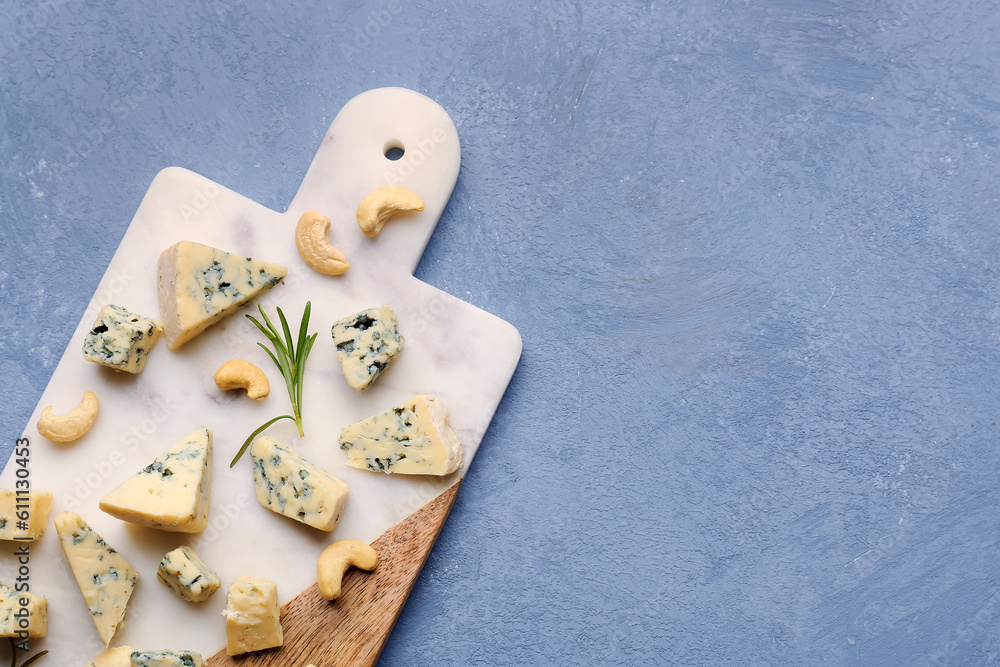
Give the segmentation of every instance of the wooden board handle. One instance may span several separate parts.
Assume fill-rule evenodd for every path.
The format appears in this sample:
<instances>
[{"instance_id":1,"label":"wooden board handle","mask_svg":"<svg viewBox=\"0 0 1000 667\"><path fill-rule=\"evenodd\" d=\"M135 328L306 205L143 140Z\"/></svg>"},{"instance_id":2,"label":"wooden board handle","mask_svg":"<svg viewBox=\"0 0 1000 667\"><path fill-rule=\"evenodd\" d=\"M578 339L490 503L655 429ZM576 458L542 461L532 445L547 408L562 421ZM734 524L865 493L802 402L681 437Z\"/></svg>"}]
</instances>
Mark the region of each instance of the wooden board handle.
<instances>
[{"instance_id":1,"label":"wooden board handle","mask_svg":"<svg viewBox=\"0 0 1000 667\"><path fill-rule=\"evenodd\" d=\"M310 663L317 667L366 666L374 665L431 550L452 507L462 480L460 477L453 485L384 533L371 544L381 559L376 569L370 573L350 568L343 579L343 593L336 601L326 601L315 584L281 607L281 620L284 636L284 647L231 657L222 649L207 660L209 667L263 667L267 666L304 667Z\"/></svg>"}]
</instances>

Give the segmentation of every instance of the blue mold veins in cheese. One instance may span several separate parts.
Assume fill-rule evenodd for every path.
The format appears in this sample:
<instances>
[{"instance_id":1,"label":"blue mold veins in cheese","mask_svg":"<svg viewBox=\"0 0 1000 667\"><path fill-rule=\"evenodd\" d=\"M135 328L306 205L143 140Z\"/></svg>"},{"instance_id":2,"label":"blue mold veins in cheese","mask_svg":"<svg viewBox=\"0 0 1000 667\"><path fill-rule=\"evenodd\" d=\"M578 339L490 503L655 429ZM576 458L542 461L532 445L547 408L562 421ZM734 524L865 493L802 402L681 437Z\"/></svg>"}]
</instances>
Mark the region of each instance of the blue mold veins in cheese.
<instances>
[{"instance_id":1,"label":"blue mold veins in cheese","mask_svg":"<svg viewBox=\"0 0 1000 667\"><path fill-rule=\"evenodd\" d=\"M208 521L211 479L212 447L212 432L203 426L191 432L167 450L151 464L128 479L101 499L99 508L115 517L133 523L166 531L192 533L203 531Z\"/></svg>"},{"instance_id":2,"label":"blue mold veins in cheese","mask_svg":"<svg viewBox=\"0 0 1000 667\"><path fill-rule=\"evenodd\" d=\"M0 581L0 637L24 638L24 632L29 637L45 637L47 632L47 599L26 590L17 590L12 586Z\"/></svg>"},{"instance_id":3,"label":"blue mold veins in cheese","mask_svg":"<svg viewBox=\"0 0 1000 667\"><path fill-rule=\"evenodd\" d=\"M160 562L157 574L158 579L170 588L183 600L194 602L201 602L207 599L221 587L221 580L218 574L211 570L197 555L190 546L183 545L167 553Z\"/></svg>"},{"instance_id":4,"label":"blue mold veins in cheese","mask_svg":"<svg viewBox=\"0 0 1000 667\"><path fill-rule=\"evenodd\" d=\"M337 321L332 328L332 335L345 378L352 388L362 390L371 385L403 348L404 340L398 331L397 317L391 307L386 304L376 308L368 309Z\"/></svg>"},{"instance_id":5,"label":"blue mold veins in cheese","mask_svg":"<svg viewBox=\"0 0 1000 667\"><path fill-rule=\"evenodd\" d=\"M254 484L258 501L265 507L277 513L324 531L333 531L340 521L348 495L348 486L328 472L309 462L271 437L261 435L251 444L250 451L254 466Z\"/></svg>"},{"instance_id":6,"label":"blue mold veins in cheese","mask_svg":"<svg viewBox=\"0 0 1000 667\"><path fill-rule=\"evenodd\" d=\"M0 540L32 541L38 539L43 535L48 516L53 500L53 494L49 492L27 492L22 489L15 490L3 489L0 493ZM27 520L23 519L23 514L27 512ZM22 517L17 516L21 513Z\"/></svg>"},{"instance_id":7,"label":"blue mold veins in cheese","mask_svg":"<svg viewBox=\"0 0 1000 667\"><path fill-rule=\"evenodd\" d=\"M155 320L135 314L122 307L110 304L102 307L92 328L84 339L83 352L86 360L106 366L115 370L138 374L144 369L149 353L159 336L161 329L160 323Z\"/></svg>"},{"instance_id":8,"label":"blue mold veins in cheese","mask_svg":"<svg viewBox=\"0 0 1000 667\"><path fill-rule=\"evenodd\" d=\"M201 654L197 652L188 650L150 650L146 651L134 651L130 653L129 660L130 667L204 667L205 663Z\"/></svg>"},{"instance_id":9,"label":"blue mold veins in cheese","mask_svg":"<svg viewBox=\"0 0 1000 667\"><path fill-rule=\"evenodd\" d=\"M139 577L138 573L116 550L111 547L78 515L70 511L64 511L55 518L54 523L68 561L104 645L108 645L118 628L122 625L128 603Z\"/></svg>"},{"instance_id":10,"label":"blue mold veins in cheese","mask_svg":"<svg viewBox=\"0 0 1000 667\"><path fill-rule=\"evenodd\" d=\"M255 297L277 284L287 273L287 268L278 264L257 260L191 241L182 241L165 250L158 259L158 290L159 306L168 348L175 350L211 326L250 302Z\"/></svg>"},{"instance_id":11,"label":"blue mold veins in cheese","mask_svg":"<svg viewBox=\"0 0 1000 667\"><path fill-rule=\"evenodd\" d=\"M385 473L440 475L450 474L461 466L463 455L462 445L450 427L447 410L439 398L429 395L417 395L405 403L343 429L340 438L340 448L347 452L347 464L356 468Z\"/></svg>"}]
</instances>

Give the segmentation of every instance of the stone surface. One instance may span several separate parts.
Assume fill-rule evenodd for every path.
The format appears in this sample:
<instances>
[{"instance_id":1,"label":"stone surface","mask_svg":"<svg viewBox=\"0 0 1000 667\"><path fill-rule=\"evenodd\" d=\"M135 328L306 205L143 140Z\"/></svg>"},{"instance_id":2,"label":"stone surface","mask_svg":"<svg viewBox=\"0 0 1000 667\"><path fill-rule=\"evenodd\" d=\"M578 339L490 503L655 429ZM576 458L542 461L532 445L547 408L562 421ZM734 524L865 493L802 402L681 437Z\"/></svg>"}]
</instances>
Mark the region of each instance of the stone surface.
<instances>
[{"instance_id":1,"label":"stone surface","mask_svg":"<svg viewBox=\"0 0 1000 667\"><path fill-rule=\"evenodd\" d=\"M382 664L986 664L1000 659L1000 568L996 519L1000 482L997 427L998 183L1000 16L996 2L774 0L640 3L370 4L189 3L104 2L84 13L59 0L26 6L5 0L0 5L0 418L5 452L26 423L151 179L163 166L183 165L278 211L287 207L332 116L357 92L390 84L416 89L440 103L456 122L464 154L457 187L415 275L516 325L525 353L448 522L383 655Z\"/></svg>"}]
</instances>

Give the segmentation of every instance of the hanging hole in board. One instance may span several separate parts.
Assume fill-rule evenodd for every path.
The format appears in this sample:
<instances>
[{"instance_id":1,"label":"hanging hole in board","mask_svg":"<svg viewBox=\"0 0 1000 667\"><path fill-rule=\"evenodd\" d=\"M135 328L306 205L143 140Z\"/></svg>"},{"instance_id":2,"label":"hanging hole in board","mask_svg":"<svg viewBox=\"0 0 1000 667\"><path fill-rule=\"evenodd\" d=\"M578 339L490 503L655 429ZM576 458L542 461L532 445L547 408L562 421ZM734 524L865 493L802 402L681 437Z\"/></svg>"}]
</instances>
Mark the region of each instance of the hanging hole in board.
<instances>
[{"instance_id":1,"label":"hanging hole in board","mask_svg":"<svg viewBox=\"0 0 1000 667\"><path fill-rule=\"evenodd\" d=\"M383 149L383 154L388 160L397 161L402 158L405 152L402 142L394 140L386 143Z\"/></svg>"}]
</instances>

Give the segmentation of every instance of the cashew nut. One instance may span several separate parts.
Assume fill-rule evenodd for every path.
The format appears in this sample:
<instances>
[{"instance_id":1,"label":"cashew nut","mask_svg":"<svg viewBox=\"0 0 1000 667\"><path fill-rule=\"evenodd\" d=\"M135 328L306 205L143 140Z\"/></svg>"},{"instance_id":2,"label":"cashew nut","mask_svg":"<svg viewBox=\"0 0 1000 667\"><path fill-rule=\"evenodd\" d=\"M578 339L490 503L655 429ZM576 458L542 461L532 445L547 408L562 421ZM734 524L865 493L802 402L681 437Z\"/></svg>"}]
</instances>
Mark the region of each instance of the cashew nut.
<instances>
[{"instance_id":1,"label":"cashew nut","mask_svg":"<svg viewBox=\"0 0 1000 667\"><path fill-rule=\"evenodd\" d=\"M214 376L215 381L218 387L223 390L246 388L248 398L261 401L269 395L269 381L261 369L253 364L241 359L232 359L219 367Z\"/></svg>"},{"instance_id":2,"label":"cashew nut","mask_svg":"<svg viewBox=\"0 0 1000 667\"><path fill-rule=\"evenodd\" d=\"M65 415L59 415L51 414L52 405L45 407L42 411L36 427L40 435L55 442L68 442L76 440L88 432L96 418L99 406L98 400L94 392L87 390L84 395L82 400L75 408Z\"/></svg>"},{"instance_id":3,"label":"cashew nut","mask_svg":"<svg viewBox=\"0 0 1000 667\"><path fill-rule=\"evenodd\" d=\"M296 231L296 245L301 256L310 267L319 272L328 275L341 275L351 267L343 252L329 243L328 236L331 224L330 219L316 211L308 211L302 215L297 224Z\"/></svg>"},{"instance_id":4,"label":"cashew nut","mask_svg":"<svg viewBox=\"0 0 1000 667\"><path fill-rule=\"evenodd\" d=\"M424 202L411 190L397 186L388 186L374 190L364 197L356 212L358 223L364 233L370 237L376 236L380 231L390 216L399 210L413 210L420 211L424 209Z\"/></svg>"},{"instance_id":5,"label":"cashew nut","mask_svg":"<svg viewBox=\"0 0 1000 667\"><path fill-rule=\"evenodd\" d=\"M337 599L341 593L342 579L345 571L352 565L358 568L371 571L378 565L378 555L372 547L360 540L341 540L330 545L321 553L318 563L318 587L323 596L329 600Z\"/></svg>"}]
</instances>

